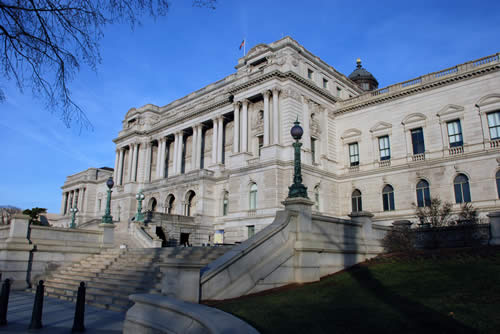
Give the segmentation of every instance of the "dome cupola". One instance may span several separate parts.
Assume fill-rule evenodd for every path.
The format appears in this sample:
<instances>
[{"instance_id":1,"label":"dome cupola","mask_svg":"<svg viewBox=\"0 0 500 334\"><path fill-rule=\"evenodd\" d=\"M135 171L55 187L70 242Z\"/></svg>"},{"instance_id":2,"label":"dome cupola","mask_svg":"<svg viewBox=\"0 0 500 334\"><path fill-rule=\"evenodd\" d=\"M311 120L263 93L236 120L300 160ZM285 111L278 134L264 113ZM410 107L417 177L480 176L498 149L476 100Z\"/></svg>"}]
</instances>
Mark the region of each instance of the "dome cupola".
<instances>
[{"instance_id":1,"label":"dome cupola","mask_svg":"<svg viewBox=\"0 0 500 334\"><path fill-rule=\"evenodd\" d=\"M358 58L356 62L357 64L356 69L347 77L356 83L362 90L366 91L370 91L374 90L378 88L378 82L372 74L362 67L360 58Z\"/></svg>"}]
</instances>

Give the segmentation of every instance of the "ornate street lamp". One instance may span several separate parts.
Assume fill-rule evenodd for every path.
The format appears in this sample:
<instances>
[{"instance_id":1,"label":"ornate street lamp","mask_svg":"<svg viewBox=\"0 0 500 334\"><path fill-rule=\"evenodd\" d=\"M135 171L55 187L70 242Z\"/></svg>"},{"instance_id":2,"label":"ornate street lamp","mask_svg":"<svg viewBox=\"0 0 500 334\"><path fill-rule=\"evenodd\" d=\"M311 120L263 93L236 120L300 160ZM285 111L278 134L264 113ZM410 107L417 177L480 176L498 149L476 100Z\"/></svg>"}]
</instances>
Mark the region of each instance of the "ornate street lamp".
<instances>
[{"instance_id":1,"label":"ornate street lamp","mask_svg":"<svg viewBox=\"0 0 500 334\"><path fill-rule=\"evenodd\" d=\"M142 201L143 201L145 197L141 190L136 194L136 198L138 202L138 206L137 211L135 218L135 221L139 222L143 222L144 220L144 215L142 212Z\"/></svg>"},{"instance_id":2,"label":"ornate street lamp","mask_svg":"<svg viewBox=\"0 0 500 334\"><path fill-rule=\"evenodd\" d=\"M75 216L78 211L79 210L75 207L72 207L70 210L70 211L72 215L70 227L71 228L73 229L76 228L75 220Z\"/></svg>"},{"instance_id":3,"label":"ornate street lamp","mask_svg":"<svg viewBox=\"0 0 500 334\"><path fill-rule=\"evenodd\" d=\"M301 149L302 143L299 142L303 134L303 130L298 119L294 123L294 125L291 129L291 135L295 140L293 146L295 151L294 156L294 175L293 184L289 188L289 192L288 197L293 198L297 197L308 198L307 193L307 188L302 184L301 165Z\"/></svg>"},{"instance_id":4,"label":"ornate street lamp","mask_svg":"<svg viewBox=\"0 0 500 334\"><path fill-rule=\"evenodd\" d=\"M107 200L105 212L104 216L102 216L102 223L105 224L112 224L113 222L113 218L111 215L111 211L110 207L111 197L112 190L110 189L114 186L114 182L112 177L109 177L107 181L106 182L107 188L108 186L107 195Z\"/></svg>"}]
</instances>

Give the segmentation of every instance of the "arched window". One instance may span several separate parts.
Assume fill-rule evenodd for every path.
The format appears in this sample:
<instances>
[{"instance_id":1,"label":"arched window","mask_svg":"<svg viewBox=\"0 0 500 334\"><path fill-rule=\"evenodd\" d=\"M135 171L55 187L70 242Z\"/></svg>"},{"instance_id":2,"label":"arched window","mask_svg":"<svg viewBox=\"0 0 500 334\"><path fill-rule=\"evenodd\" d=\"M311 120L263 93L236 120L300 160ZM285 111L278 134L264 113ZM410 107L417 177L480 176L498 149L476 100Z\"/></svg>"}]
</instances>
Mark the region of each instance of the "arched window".
<instances>
[{"instance_id":1,"label":"arched window","mask_svg":"<svg viewBox=\"0 0 500 334\"><path fill-rule=\"evenodd\" d=\"M392 186L390 185L385 185L383 189L383 210L386 211L391 211L395 210L394 197L394 191Z\"/></svg>"},{"instance_id":2,"label":"arched window","mask_svg":"<svg viewBox=\"0 0 500 334\"><path fill-rule=\"evenodd\" d=\"M195 191L189 191L186 195L185 216L191 216L192 214L192 209L194 206Z\"/></svg>"},{"instance_id":3,"label":"arched window","mask_svg":"<svg viewBox=\"0 0 500 334\"><path fill-rule=\"evenodd\" d=\"M166 206L166 213L168 214L172 214L174 213L175 203L175 196L171 194L167 197Z\"/></svg>"},{"instance_id":4,"label":"arched window","mask_svg":"<svg viewBox=\"0 0 500 334\"><path fill-rule=\"evenodd\" d=\"M430 201L431 201L430 197L430 193L429 184L426 180L420 180L417 184L416 190L417 200L417 206L419 207L430 206Z\"/></svg>"},{"instance_id":5,"label":"arched window","mask_svg":"<svg viewBox=\"0 0 500 334\"><path fill-rule=\"evenodd\" d=\"M257 199L257 185L254 183L252 183L250 187L250 199L249 197L250 202L249 204L250 210L254 210L256 209Z\"/></svg>"},{"instance_id":6,"label":"arched window","mask_svg":"<svg viewBox=\"0 0 500 334\"><path fill-rule=\"evenodd\" d=\"M500 169L498 172L497 170L496 177L497 193L500 199Z\"/></svg>"},{"instance_id":7,"label":"arched window","mask_svg":"<svg viewBox=\"0 0 500 334\"><path fill-rule=\"evenodd\" d=\"M457 204L463 203L466 202L471 202L470 190L469 181L467 176L463 174L460 174L455 177L454 182L455 199Z\"/></svg>"},{"instance_id":8,"label":"arched window","mask_svg":"<svg viewBox=\"0 0 500 334\"><path fill-rule=\"evenodd\" d=\"M320 200L319 185L315 186L314 190L315 208L316 211L320 211L320 207L319 200Z\"/></svg>"},{"instance_id":9,"label":"arched window","mask_svg":"<svg viewBox=\"0 0 500 334\"><path fill-rule=\"evenodd\" d=\"M152 197L149 202L148 209L153 212L156 211L157 204L157 200L153 197Z\"/></svg>"},{"instance_id":10,"label":"arched window","mask_svg":"<svg viewBox=\"0 0 500 334\"><path fill-rule=\"evenodd\" d=\"M352 194L352 212L358 212L362 211L362 193L357 189L355 189Z\"/></svg>"},{"instance_id":11,"label":"arched window","mask_svg":"<svg viewBox=\"0 0 500 334\"><path fill-rule=\"evenodd\" d=\"M223 197L223 207L222 205L223 216L227 216L228 214L228 209L229 199L228 201L229 193L226 191L225 190Z\"/></svg>"}]
</instances>

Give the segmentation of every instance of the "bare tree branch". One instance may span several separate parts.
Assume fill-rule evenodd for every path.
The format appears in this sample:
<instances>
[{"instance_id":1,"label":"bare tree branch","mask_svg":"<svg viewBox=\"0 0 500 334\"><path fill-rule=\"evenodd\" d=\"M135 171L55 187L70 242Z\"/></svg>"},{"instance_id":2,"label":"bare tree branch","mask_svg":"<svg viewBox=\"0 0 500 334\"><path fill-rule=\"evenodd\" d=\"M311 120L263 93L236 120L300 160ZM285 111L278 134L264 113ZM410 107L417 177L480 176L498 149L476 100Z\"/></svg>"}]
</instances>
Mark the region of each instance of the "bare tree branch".
<instances>
[{"instance_id":1,"label":"bare tree branch","mask_svg":"<svg viewBox=\"0 0 500 334\"><path fill-rule=\"evenodd\" d=\"M13 80L22 93L25 88L31 88L34 95L44 99L48 109L59 114L65 125L69 127L74 124L87 129L92 127L85 113L73 99L69 85L83 63L95 71L100 61L99 42L103 36L103 30L106 25L125 21L133 28L140 23L141 18L146 15L156 18L167 14L169 7L169 0L4 0L0 0L0 63L0 75L9 80ZM192 0L193 6L214 9L217 0ZM0 102L5 101L6 97L0 86Z\"/></svg>"}]
</instances>

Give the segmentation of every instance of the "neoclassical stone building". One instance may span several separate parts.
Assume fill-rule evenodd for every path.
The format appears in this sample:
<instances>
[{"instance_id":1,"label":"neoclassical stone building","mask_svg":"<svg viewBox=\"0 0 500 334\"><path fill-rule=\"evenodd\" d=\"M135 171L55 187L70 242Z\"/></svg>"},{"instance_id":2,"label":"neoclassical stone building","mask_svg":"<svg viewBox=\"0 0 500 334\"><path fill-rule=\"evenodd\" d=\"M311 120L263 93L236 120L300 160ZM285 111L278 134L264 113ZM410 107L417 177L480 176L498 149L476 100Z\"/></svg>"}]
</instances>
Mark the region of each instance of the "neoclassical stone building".
<instances>
[{"instance_id":1,"label":"neoclassical stone building","mask_svg":"<svg viewBox=\"0 0 500 334\"><path fill-rule=\"evenodd\" d=\"M270 44L258 44L237 62L235 73L162 107L151 105L130 109L124 117L123 128L115 139L116 149L112 213L119 226L125 226L137 209L136 192L144 191L146 209L171 215L194 216L194 224L206 230L198 242L232 242L244 240L271 222L286 196L292 180L293 166L292 140L289 131L297 117L304 129L302 158L304 179L310 197L315 203L313 210L325 215L345 217L352 211L366 210L372 212L376 221L389 224L395 220L413 218L415 205L425 205L431 195L454 203L457 211L461 202L470 201L483 212L499 209L500 148L500 62L499 53L379 89L375 78L358 63L354 72L347 78L288 36ZM80 207L79 224L98 220L104 214L106 193L105 180L111 173L108 169L91 169L68 178L63 187L62 214L69 215L68 208L77 200Z\"/></svg>"}]
</instances>

